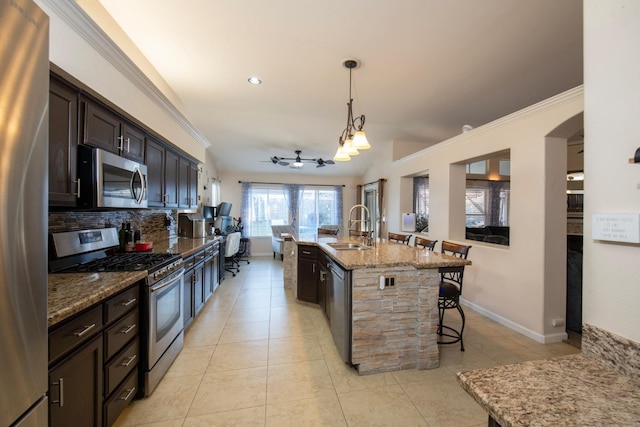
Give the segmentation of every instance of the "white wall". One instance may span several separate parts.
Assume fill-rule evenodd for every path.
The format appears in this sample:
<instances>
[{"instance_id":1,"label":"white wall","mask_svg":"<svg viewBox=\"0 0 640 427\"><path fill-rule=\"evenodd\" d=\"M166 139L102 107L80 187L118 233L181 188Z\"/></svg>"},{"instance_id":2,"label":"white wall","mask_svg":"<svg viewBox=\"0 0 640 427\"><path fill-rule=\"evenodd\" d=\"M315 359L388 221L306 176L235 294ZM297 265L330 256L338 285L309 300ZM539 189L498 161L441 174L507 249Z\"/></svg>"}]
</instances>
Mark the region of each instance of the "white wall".
<instances>
[{"instance_id":1,"label":"white wall","mask_svg":"<svg viewBox=\"0 0 640 427\"><path fill-rule=\"evenodd\" d=\"M356 195L357 191L356 187L361 181L356 177L350 177L334 176L330 174L330 166L325 168L327 175L315 175L311 176L287 173L277 174L252 174L250 177L245 174L221 173L221 201L233 203L231 214L234 217L241 216L241 184L237 181L265 182L274 183L322 184L320 185L346 185L343 189L343 227L346 227L350 207L356 203ZM271 237L266 237L262 238L252 238L251 245L252 255L265 255L272 254Z\"/></svg>"},{"instance_id":2,"label":"white wall","mask_svg":"<svg viewBox=\"0 0 640 427\"><path fill-rule=\"evenodd\" d=\"M50 16L50 61L107 99L182 150L199 161L205 162L205 146L182 126L173 117L121 71L126 66L113 59L106 59L103 48L109 45L101 40L101 36L92 29L91 23L73 2L59 2L52 0L35 0L38 5ZM177 102L174 94L169 93L167 98L173 102ZM81 35L88 32L94 37L90 40Z\"/></svg>"},{"instance_id":3,"label":"white wall","mask_svg":"<svg viewBox=\"0 0 640 427\"><path fill-rule=\"evenodd\" d=\"M411 186L407 177L428 171L430 187L430 239L464 241L465 229L464 199L465 181L464 162L504 150L510 150L511 174L510 246L489 245L474 241L465 242L472 245L469 258L474 264L466 270L463 296L467 304L487 315L541 342L558 341L566 336L564 326L552 327L551 318L565 318L566 278L566 198L563 190L558 191L559 186L566 185L566 138L548 138L563 123L582 112L583 108L582 88L577 88L516 113L443 142L392 163L393 149L389 143L384 159L364 176L364 182L387 177L386 202L389 231L400 231L401 211L412 205ZM557 256L545 257L545 249L554 248ZM549 171L554 171L555 176L548 176Z\"/></svg>"},{"instance_id":4,"label":"white wall","mask_svg":"<svg viewBox=\"0 0 640 427\"><path fill-rule=\"evenodd\" d=\"M583 321L635 341L640 342L640 253L640 245L628 245L594 241L590 236L592 213L640 212L640 164L629 164L628 160L640 145L638 126L640 115L640 56L637 51L640 38L640 3L636 0L584 0L585 120L585 219L583 305Z\"/></svg>"}]
</instances>

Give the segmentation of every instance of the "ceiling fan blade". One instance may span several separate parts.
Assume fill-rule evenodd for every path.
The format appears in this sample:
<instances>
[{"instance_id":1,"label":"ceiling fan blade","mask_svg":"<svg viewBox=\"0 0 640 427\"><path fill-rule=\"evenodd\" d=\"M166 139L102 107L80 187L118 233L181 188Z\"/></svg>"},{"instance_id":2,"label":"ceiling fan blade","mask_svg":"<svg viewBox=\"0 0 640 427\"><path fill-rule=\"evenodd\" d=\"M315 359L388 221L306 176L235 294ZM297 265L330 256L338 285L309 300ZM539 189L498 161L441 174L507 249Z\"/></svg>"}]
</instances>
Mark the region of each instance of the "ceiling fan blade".
<instances>
[{"instance_id":1,"label":"ceiling fan blade","mask_svg":"<svg viewBox=\"0 0 640 427\"><path fill-rule=\"evenodd\" d=\"M325 160L324 163L327 164L332 165L336 163L334 161L330 159L331 160Z\"/></svg>"},{"instance_id":2,"label":"ceiling fan blade","mask_svg":"<svg viewBox=\"0 0 640 427\"><path fill-rule=\"evenodd\" d=\"M280 160L278 163L279 165L284 166L288 166L289 164L289 162L287 162Z\"/></svg>"}]
</instances>

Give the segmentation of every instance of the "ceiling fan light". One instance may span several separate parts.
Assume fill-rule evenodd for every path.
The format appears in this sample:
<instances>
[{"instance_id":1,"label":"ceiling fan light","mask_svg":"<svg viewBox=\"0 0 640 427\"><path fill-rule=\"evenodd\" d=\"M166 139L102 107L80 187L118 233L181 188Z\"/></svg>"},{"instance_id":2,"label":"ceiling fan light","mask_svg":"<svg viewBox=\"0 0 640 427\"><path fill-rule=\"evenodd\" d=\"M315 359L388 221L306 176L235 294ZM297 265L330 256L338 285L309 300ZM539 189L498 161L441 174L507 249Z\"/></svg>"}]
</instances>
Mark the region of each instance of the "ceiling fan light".
<instances>
[{"instance_id":1,"label":"ceiling fan light","mask_svg":"<svg viewBox=\"0 0 640 427\"><path fill-rule=\"evenodd\" d=\"M355 132L352 145L358 150L362 150L371 148L371 147L367 139L364 131L360 130L359 130Z\"/></svg>"},{"instance_id":2,"label":"ceiling fan light","mask_svg":"<svg viewBox=\"0 0 640 427\"><path fill-rule=\"evenodd\" d=\"M339 146L333 158L334 161L350 161L351 157L343 151L343 146Z\"/></svg>"},{"instance_id":3,"label":"ceiling fan light","mask_svg":"<svg viewBox=\"0 0 640 427\"><path fill-rule=\"evenodd\" d=\"M297 160L291 165L295 168L299 168L303 167L303 162L298 160Z\"/></svg>"}]
</instances>

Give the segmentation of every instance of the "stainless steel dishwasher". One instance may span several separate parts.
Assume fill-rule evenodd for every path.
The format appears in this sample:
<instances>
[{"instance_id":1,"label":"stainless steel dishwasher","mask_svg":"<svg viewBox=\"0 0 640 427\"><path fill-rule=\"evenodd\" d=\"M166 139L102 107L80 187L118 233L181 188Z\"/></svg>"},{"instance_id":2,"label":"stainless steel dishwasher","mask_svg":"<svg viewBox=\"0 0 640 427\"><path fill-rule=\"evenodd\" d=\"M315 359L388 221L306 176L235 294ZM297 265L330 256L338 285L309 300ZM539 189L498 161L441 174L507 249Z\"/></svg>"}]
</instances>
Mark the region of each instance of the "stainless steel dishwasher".
<instances>
[{"instance_id":1,"label":"stainless steel dishwasher","mask_svg":"<svg viewBox=\"0 0 640 427\"><path fill-rule=\"evenodd\" d=\"M330 277L326 282L326 311L329 321L333 339L342 358L346 363L351 363L352 314L351 289L351 270L345 270L333 260L327 258L327 267L330 272Z\"/></svg>"}]
</instances>

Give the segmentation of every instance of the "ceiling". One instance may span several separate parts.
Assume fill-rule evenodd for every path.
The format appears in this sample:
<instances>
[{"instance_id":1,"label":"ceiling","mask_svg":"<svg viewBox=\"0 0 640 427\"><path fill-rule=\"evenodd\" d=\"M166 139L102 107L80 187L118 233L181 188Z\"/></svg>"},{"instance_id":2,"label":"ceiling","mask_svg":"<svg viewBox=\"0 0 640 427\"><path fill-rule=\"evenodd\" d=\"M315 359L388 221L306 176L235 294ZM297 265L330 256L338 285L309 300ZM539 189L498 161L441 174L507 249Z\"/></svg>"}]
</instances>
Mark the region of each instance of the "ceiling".
<instances>
[{"instance_id":1,"label":"ceiling","mask_svg":"<svg viewBox=\"0 0 640 427\"><path fill-rule=\"evenodd\" d=\"M582 26L582 0L324 0L236 0L99 0L182 100L188 118L210 142L218 172L360 175L380 159L381 150L395 140L425 143L425 147L461 133L463 124L477 127L583 83ZM353 72L354 115L366 114L366 134L373 148L346 162L319 168L309 163L299 170L270 163L271 156L295 157L294 150L302 150L302 157L332 159L338 146L338 138L346 124L350 72L341 65L348 57L358 59L362 65ZM264 82L258 86L248 84L247 79L255 74Z\"/></svg>"}]
</instances>

